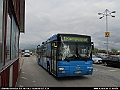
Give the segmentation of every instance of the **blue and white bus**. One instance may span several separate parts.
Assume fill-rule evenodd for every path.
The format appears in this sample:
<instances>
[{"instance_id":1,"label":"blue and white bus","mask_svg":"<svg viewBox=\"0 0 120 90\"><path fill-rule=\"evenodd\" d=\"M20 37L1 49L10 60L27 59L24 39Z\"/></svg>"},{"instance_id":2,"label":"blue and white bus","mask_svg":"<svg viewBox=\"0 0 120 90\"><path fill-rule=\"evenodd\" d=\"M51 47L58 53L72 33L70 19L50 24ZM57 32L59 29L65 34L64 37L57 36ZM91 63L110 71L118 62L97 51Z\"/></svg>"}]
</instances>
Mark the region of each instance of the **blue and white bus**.
<instances>
[{"instance_id":1,"label":"blue and white bus","mask_svg":"<svg viewBox=\"0 0 120 90\"><path fill-rule=\"evenodd\" d=\"M56 34L54 35L44 42L42 42L42 45L38 45L36 51L38 55L36 59L37 59L37 63L44 68L51 74L55 75L57 77L75 76L90 75L92 75L93 71L92 51L93 47L93 42L91 42L91 36L84 35L72 34Z\"/></svg>"}]
</instances>

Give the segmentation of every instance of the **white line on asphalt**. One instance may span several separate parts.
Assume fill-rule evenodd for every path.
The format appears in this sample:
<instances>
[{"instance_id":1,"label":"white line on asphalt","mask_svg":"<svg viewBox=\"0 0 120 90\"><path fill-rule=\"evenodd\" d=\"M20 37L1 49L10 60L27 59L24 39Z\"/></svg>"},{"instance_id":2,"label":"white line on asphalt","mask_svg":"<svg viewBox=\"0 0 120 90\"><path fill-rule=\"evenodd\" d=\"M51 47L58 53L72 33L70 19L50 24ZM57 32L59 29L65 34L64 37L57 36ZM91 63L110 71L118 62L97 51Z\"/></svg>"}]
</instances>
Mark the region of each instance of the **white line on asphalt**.
<instances>
[{"instance_id":1,"label":"white line on asphalt","mask_svg":"<svg viewBox=\"0 0 120 90\"><path fill-rule=\"evenodd\" d=\"M19 87L24 87L21 85L19 85Z\"/></svg>"},{"instance_id":2,"label":"white line on asphalt","mask_svg":"<svg viewBox=\"0 0 120 90\"><path fill-rule=\"evenodd\" d=\"M115 70L108 70L111 71L117 71Z\"/></svg>"},{"instance_id":3,"label":"white line on asphalt","mask_svg":"<svg viewBox=\"0 0 120 90\"><path fill-rule=\"evenodd\" d=\"M22 77L20 78L26 79L28 78Z\"/></svg>"},{"instance_id":4,"label":"white line on asphalt","mask_svg":"<svg viewBox=\"0 0 120 90\"><path fill-rule=\"evenodd\" d=\"M31 81L34 82L36 81Z\"/></svg>"},{"instance_id":5,"label":"white line on asphalt","mask_svg":"<svg viewBox=\"0 0 120 90\"><path fill-rule=\"evenodd\" d=\"M21 72L24 73L26 72Z\"/></svg>"}]
</instances>

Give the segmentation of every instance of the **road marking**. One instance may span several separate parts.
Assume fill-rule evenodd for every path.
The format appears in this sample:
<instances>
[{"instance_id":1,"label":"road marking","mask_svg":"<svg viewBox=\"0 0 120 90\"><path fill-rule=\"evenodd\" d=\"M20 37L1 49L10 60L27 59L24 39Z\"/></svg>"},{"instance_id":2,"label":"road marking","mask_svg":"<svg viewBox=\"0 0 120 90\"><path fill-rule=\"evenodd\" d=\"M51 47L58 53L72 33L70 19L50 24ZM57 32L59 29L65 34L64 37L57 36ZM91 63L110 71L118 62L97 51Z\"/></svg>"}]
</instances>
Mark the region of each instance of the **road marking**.
<instances>
[{"instance_id":1,"label":"road marking","mask_svg":"<svg viewBox=\"0 0 120 90\"><path fill-rule=\"evenodd\" d=\"M19 85L19 87L24 87L21 85Z\"/></svg>"},{"instance_id":2,"label":"road marking","mask_svg":"<svg viewBox=\"0 0 120 90\"><path fill-rule=\"evenodd\" d=\"M98 69L96 68L94 68L93 71L98 71ZM116 70L107 70L112 72L114 71L118 71Z\"/></svg>"},{"instance_id":3,"label":"road marking","mask_svg":"<svg viewBox=\"0 0 120 90\"><path fill-rule=\"evenodd\" d=\"M20 78L26 79L28 78L22 77Z\"/></svg>"},{"instance_id":4,"label":"road marking","mask_svg":"<svg viewBox=\"0 0 120 90\"><path fill-rule=\"evenodd\" d=\"M36 81L31 81L34 82Z\"/></svg>"},{"instance_id":5,"label":"road marking","mask_svg":"<svg viewBox=\"0 0 120 90\"><path fill-rule=\"evenodd\" d=\"M115 70L108 70L111 71L117 71Z\"/></svg>"},{"instance_id":6,"label":"road marking","mask_svg":"<svg viewBox=\"0 0 120 90\"><path fill-rule=\"evenodd\" d=\"M24 73L26 72L21 72Z\"/></svg>"}]
</instances>

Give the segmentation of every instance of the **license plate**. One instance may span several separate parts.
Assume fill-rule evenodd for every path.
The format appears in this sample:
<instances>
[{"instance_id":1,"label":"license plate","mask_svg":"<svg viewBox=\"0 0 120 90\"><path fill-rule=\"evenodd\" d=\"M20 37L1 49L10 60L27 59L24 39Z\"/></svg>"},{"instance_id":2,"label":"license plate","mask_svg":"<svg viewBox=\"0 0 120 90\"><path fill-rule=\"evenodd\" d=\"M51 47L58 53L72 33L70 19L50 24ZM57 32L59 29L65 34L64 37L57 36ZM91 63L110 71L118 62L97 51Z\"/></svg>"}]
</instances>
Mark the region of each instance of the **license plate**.
<instances>
[{"instance_id":1,"label":"license plate","mask_svg":"<svg viewBox=\"0 0 120 90\"><path fill-rule=\"evenodd\" d=\"M83 73L80 71L76 71L73 73L78 74Z\"/></svg>"}]
</instances>

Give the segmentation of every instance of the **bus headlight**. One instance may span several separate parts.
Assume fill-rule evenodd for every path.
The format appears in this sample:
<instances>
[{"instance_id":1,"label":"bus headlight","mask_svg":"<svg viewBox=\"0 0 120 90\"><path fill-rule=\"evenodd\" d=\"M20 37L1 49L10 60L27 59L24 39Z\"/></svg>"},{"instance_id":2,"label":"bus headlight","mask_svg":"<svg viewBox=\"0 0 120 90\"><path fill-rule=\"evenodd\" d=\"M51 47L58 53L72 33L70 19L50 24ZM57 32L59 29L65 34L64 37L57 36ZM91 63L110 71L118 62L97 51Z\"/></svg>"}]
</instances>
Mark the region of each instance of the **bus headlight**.
<instances>
[{"instance_id":1,"label":"bus headlight","mask_svg":"<svg viewBox=\"0 0 120 90\"><path fill-rule=\"evenodd\" d=\"M88 66L87 69L93 69L93 66Z\"/></svg>"},{"instance_id":2,"label":"bus headlight","mask_svg":"<svg viewBox=\"0 0 120 90\"><path fill-rule=\"evenodd\" d=\"M65 69L63 68L59 68L60 71L63 71Z\"/></svg>"}]
</instances>

